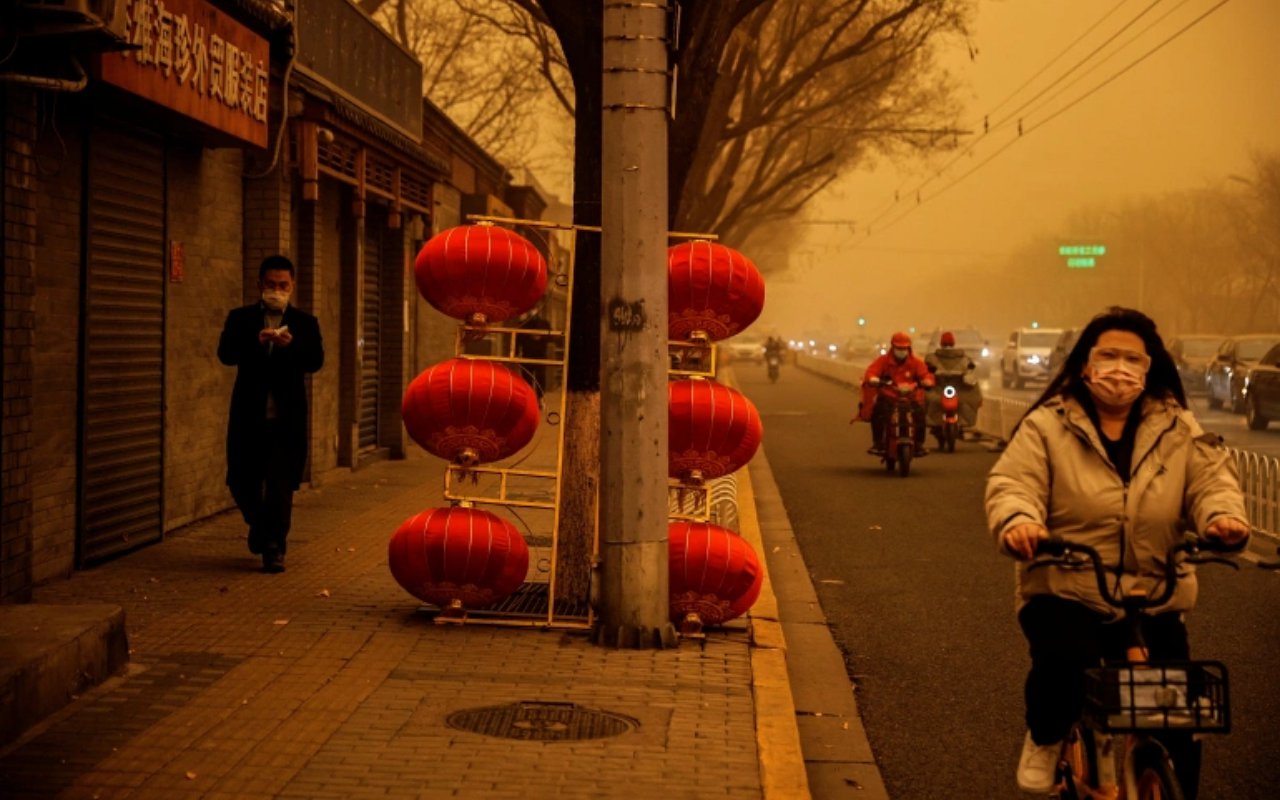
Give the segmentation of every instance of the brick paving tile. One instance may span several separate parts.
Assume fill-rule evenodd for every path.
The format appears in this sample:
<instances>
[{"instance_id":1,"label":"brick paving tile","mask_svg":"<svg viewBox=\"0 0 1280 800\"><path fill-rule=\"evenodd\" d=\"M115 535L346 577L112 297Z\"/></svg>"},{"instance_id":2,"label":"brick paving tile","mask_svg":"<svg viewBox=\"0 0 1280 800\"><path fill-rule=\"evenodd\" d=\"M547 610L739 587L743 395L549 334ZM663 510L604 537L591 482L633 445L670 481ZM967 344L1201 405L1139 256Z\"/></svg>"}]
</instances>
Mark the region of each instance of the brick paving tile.
<instances>
[{"instance_id":1,"label":"brick paving tile","mask_svg":"<svg viewBox=\"0 0 1280 800\"><path fill-rule=\"evenodd\" d=\"M132 658L129 674L81 697L46 727L0 753L0 778L5 798L65 797L182 800L186 798L507 798L760 798L749 644L742 628L669 651L621 651L594 647L582 633L482 625L437 626L419 612L420 604L393 582L386 565L386 540L403 519L440 502L440 465L423 456L348 473L297 495L287 573L265 576L245 549L243 525L235 513L223 513L168 535L166 541L36 590L38 602L116 602L125 608ZM496 738L448 727L446 720L455 711L525 701L566 702L631 716L640 726L619 736L572 742L543 742Z\"/></svg>"}]
</instances>

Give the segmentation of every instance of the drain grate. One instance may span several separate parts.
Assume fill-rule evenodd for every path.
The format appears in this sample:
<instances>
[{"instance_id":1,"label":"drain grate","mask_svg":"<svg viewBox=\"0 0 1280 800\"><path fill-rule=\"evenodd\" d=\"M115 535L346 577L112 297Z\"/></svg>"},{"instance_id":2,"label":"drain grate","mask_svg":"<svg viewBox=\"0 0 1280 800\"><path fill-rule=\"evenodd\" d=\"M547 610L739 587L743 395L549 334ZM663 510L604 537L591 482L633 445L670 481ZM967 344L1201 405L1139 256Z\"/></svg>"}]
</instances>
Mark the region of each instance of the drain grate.
<instances>
[{"instance_id":1,"label":"drain grate","mask_svg":"<svg viewBox=\"0 0 1280 800\"><path fill-rule=\"evenodd\" d=\"M489 736L530 741L570 741L611 737L632 731L639 727L639 722L631 717L607 711L581 707L573 703L535 702L518 702L505 705L460 710L450 714L445 721L449 727Z\"/></svg>"}]
</instances>

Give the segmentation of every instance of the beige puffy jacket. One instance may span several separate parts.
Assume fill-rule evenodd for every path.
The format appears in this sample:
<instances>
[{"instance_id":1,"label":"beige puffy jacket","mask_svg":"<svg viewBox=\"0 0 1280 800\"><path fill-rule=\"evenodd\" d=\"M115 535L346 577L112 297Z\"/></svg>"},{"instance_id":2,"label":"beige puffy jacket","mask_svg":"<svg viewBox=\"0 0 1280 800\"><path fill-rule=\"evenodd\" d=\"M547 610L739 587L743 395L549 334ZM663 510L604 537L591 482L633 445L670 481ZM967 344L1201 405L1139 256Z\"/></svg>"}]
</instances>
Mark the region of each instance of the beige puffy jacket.
<instances>
[{"instance_id":1,"label":"beige puffy jacket","mask_svg":"<svg viewBox=\"0 0 1280 800\"><path fill-rule=\"evenodd\" d=\"M989 527L1003 553L1003 534L1014 525L1028 522L1041 523L1053 534L1094 547L1110 568L1124 561L1124 574L1118 596L1134 588L1162 590L1161 576L1167 548L1180 541L1185 525L1203 531L1213 518L1225 515L1247 520L1233 461L1217 435L1204 433L1192 414L1172 401L1145 399L1132 458L1132 476L1128 487L1108 458L1095 426L1075 398L1060 397L1049 400L1026 416L988 477L985 502ZM1093 572L1047 567L1028 572L1026 563L1017 563L1017 608L1034 595L1049 594L1078 601L1104 614L1119 615L1100 596ZM1193 565L1183 565L1175 594L1166 605L1151 612L1191 609L1197 600L1197 585Z\"/></svg>"}]
</instances>

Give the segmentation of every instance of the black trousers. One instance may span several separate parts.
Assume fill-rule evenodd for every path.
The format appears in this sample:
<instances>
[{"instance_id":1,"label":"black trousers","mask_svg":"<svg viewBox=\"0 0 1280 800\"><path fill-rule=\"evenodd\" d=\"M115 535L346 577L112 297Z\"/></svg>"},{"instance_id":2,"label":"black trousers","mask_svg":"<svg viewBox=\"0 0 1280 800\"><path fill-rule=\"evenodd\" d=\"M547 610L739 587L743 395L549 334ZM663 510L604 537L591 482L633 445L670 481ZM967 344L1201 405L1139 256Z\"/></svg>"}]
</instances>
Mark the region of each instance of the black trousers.
<instances>
[{"instance_id":1,"label":"black trousers","mask_svg":"<svg viewBox=\"0 0 1280 800\"><path fill-rule=\"evenodd\" d=\"M262 445L262 477L233 484L229 487L233 497L249 529L250 541L259 545L264 553L275 551L282 555L286 552L286 541L291 525L293 486L289 476L291 469L286 447L285 426L277 420L268 420L265 424Z\"/></svg>"},{"instance_id":2,"label":"black trousers","mask_svg":"<svg viewBox=\"0 0 1280 800\"><path fill-rule=\"evenodd\" d=\"M1079 603L1054 596L1035 596L1021 609L1018 619L1029 645L1032 664L1025 683L1026 723L1033 740L1040 745L1062 741L1082 712L1084 703L1084 672L1106 660L1124 660L1128 636L1125 623L1105 623L1105 618ZM1184 660L1190 658L1186 626L1176 611L1142 618L1142 632L1151 660ZM1200 749L1188 733L1173 732L1156 736L1169 751L1187 800L1194 800L1199 777Z\"/></svg>"},{"instance_id":3,"label":"black trousers","mask_svg":"<svg viewBox=\"0 0 1280 800\"><path fill-rule=\"evenodd\" d=\"M873 446L878 447L883 446L886 425L890 419L894 405L890 399L877 395L871 418L872 440ZM913 405L911 413L912 426L914 443L918 446L923 445L925 440L925 414L923 408Z\"/></svg>"}]
</instances>

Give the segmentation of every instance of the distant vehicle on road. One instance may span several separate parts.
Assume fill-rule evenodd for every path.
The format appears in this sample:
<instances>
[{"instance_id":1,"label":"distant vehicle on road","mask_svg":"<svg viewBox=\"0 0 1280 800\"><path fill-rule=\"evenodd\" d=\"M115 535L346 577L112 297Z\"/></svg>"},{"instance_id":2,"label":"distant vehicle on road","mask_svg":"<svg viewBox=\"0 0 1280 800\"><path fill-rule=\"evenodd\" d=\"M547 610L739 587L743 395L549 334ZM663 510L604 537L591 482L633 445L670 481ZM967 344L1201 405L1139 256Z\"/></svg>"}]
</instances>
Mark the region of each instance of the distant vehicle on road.
<instances>
[{"instance_id":1,"label":"distant vehicle on road","mask_svg":"<svg viewBox=\"0 0 1280 800\"><path fill-rule=\"evenodd\" d=\"M846 360L860 362L864 361L869 362L882 354L880 343L873 337L867 334L856 334L846 340L841 349L840 356Z\"/></svg>"},{"instance_id":2,"label":"distant vehicle on road","mask_svg":"<svg viewBox=\"0 0 1280 800\"><path fill-rule=\"evenodd\" d=\"M922 357L940 348L940 341L941 333L948 330L954 334L957 348L964 350L966 354L975 364L977 377L983 379L989 376L994 358L989 342L976 328L968 327L961 328L937 328L931 333L924 350L917 353Z\"/></svg>"},{"instance_id":3,"label":"distant vehicle on road","mask_svg":"<svg viewBox=\"0 0 1280 800\"><path fill-rule=\"evenodd\" d=\"M1252 368L1245 405L1246 420L1250 429L1257 430L1264 430L1272 420L1280 420L1280 344L1267 352L1257 364Z\"/></svg>"},{"instance_id":4,"label":"distant vehicle on road","mask_svg":"<svg viewBox=\"0 0 1280 800\"><path fill-rule=\"evenodd\" d=\"M1050 378L1049 363L1052 351L1063 331L1062 329L1035 328L1024 328L1012 331L1004 349L1001 362L1002 378L1002 385L1006 388L1022 389L1029 381L1046 381Z\"/></svg>"},{"instance_id":5,"label":"distant vehicle on road","mask_svg":"<svg viewBox=\"0 0 1280 800\"><path fill-rule=\"evenodd\" d=\"M1048 359L1047 370L1050 377L1054 377L1059 372L1079 338L1080 328L1067 328L1061 333L1054 345Z\"/></svg>"},{"instance_id":6,"label":"distant vehicle on road","mask_svg":"<svg viewBox=\"0 0 1280 800\"><path fill-rule=\"evenodd\" d=\"M1245 412L1245 399L1250 382L1251 371L1268 352L1280 342L1280 334L1254 334L1227 338L1221 345L1214 359L1207 368L1205 377L1209 408L1217 410L1225 406L1237 413Z\"/></svg>"},{"instance_id":7,"label":"distant vehicle on road","mask_svg":"<svg viewBox=\"0 0 1280 800\"><path fill-rule=\"evenodd\" d=\"M748 336L739 335L726 340L720 345L720 351L723 357L727 356L726 361L733 362L749 362L763 365L765 356L764 339L753 336Z\"/></svg>"},{"instance_id":8,"label":"distant vehicle on road","mask_svg":"<svg viewBox=\"0 0 1280 800\"><path fill-rule=\"evenodd\" d=\"M1218 334L1196 334L1174 337L1169 344L1169 351L1174 360L1182 381L1186 393L1203 393L1207 391L1205 379L1206 371L1222 345L1226 337Z\"/></svg>"}]
</instances>

